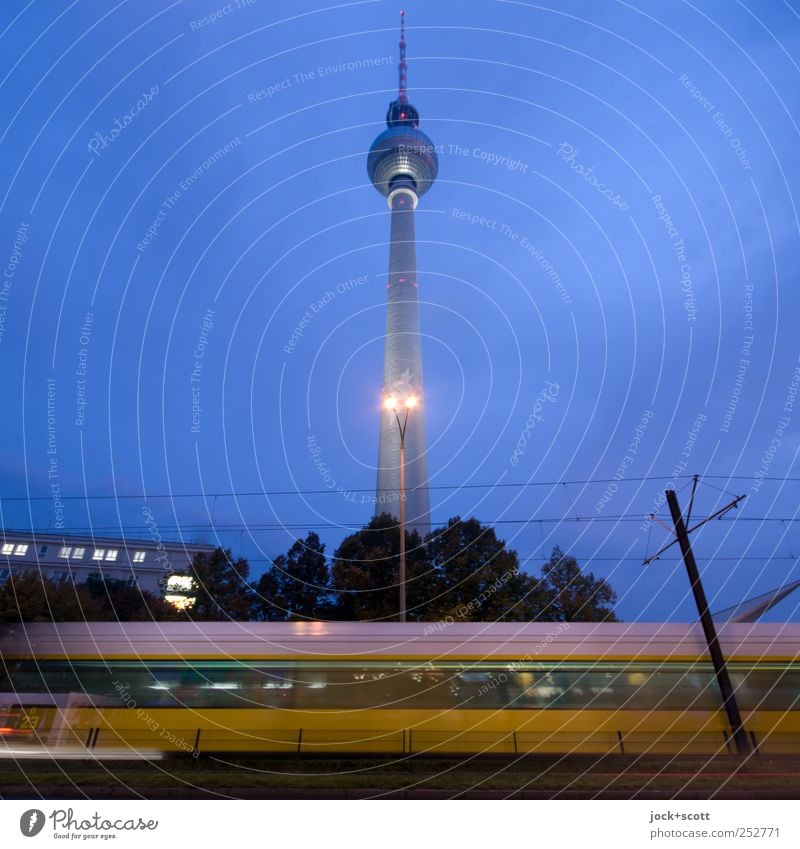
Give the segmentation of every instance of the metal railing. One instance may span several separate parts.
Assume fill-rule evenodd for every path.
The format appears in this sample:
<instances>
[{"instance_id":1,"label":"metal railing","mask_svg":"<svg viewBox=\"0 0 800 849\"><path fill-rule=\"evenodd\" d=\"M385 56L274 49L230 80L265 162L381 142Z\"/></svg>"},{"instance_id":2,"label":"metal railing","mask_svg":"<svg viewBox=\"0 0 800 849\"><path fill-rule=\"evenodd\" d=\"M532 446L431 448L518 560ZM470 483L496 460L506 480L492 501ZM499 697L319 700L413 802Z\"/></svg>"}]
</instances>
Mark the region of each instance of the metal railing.
<instances>
[{"instance_id":1,"label":"metal railing","mask_svg":"<svg viewBox=\"0 0 800 849\"><path fill-rule=\"evenodd\" d=\"M733 741L726 731L549 731L427 730L416 728L385 730L226 728L217 726L202 728L165 726L147 714L138 728L125 728L110 724L98 715L86 724L72 724L63 713L50 710L32 710L25 713L25 727L4 729L0 742L17 746L79 747L88 750L126 748L130 750L198 754L216 752L305 754L472 754L521 755L530 754L655 755L694 754L707 755L736 753ZM758 733L748 731L752 752L768 755L800 755L800 734L783 732Z\"/></svg>"},{"instance_id":2,"label":"metal railing","mask_svg":"<svg viewBox=\"0 0 800 849\"><path fill-rule=\"evenodd\" d=\"M79 736L87 749L130 747L134 749L152 749L165 752L183 752L194 755L217 752L245 753L326 754L468 754L523 755L529 754L654 755L692 754L705 755L734 754L736 750L727 732L592 732L470 731L301 729L281 730L259 729L165 729L150 731L96 727L83 730ZM766 754L800 754L800 734L776 733L761 735L749 732L754 752Z\"/></svg>"}]
</instances>

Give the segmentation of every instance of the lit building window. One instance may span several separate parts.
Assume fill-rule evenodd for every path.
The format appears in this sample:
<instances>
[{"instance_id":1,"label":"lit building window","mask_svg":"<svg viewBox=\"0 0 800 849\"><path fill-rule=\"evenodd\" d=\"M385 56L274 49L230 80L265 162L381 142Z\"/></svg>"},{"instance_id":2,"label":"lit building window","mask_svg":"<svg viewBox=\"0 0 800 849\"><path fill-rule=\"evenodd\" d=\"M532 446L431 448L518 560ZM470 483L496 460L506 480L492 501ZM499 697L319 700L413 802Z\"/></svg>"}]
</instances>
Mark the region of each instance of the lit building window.
<instances>
[{"instance_id":1,"label":"lit building window","mask_svg":"<svg viewBox=\"0 0 800 849\"><path fill-rule=\"evenodd\" d=\"M164 600L175 607L178 610L185 610L191 608L194 604L196 600L195 597L180 595L172 595L168 594L164 596Z\"/></svg>"},{"instance_id":2,"label":"lit building window","mask_svg":"<svg viewBox=\"0 0 800 849\"><path fill-rule=\"evenodd\" d=\"M85 553L85 547L77 547L72 550L72 557L75 559L79 559L83 557Z\"/></svg>"},{"instance_id":3,"label":"lit building window","mask_svg":"<svg viewBox=\"0 0 800 849\"><path fill-rule=\"evenodd\" d=\"M14 550L14 544L8 543L2 545L2 554L7 555L11 555Z\"/></svg>"},{"instance_id":4,"label":"lit building window","mask_svg":"<svg viewBox=\"0 0 800 849\"><path fill-rule=\"evenodd\" d=\"M133 558L133 562L140 563L145 561L146 551L136 551Z\"/></svg>"},{"instance_id":5,"label":"lit building window","mask_svg":"<svg viewBox=\"0 0 800 849\"><path fill-rule=\"evenodd\" d=\"M93 554L92 559L96 561L103 560L105 553L105 549L95 549Z\"/></svg>"},{"instance_id":6,"label":"lit building window","mask_svg":"<svg viewBox=\"0 0 800 849\"><path fill-rule=\"evenodd\" d=\"M168 577L165 590L165 600L179 610L185 610L192 607L196 601L196 597L190 594L194 591L195 585L194 579L190 575L173 574Z\"/></svg>"},{"instance_id":7,"label":"lit building window","mask_svg":"<svg viewBox=\"0 0 800 849\"><path fill-rule=\"evenodd\" d=\"M14 551L14 556L22 556L26 555L29 546L26 544L16 544Z\"/></svg>"},{"instance_id":8,"label":"lit building window","mask_svg":"<svg viewBox=\"0 0 800 849\"><path fill-rule=\"evenodd\" d=\"M108 549L104 558L108 561L116 561L118 554L118 550L114 549Z\"/></svg>"},{"instance_id":9,"label":"lit building window","mask_svg":"<svg viewBox=\"0 0 800 849\"><path fill-rule=\"evenodd\" d=\"M59 557L64 559L68 559L71 555L72 549L71 547L65 547L60 547Z\"/></svg>"},{"instance_id":10,"label":"lit building window","mask_svg":"<svg viewBox=\"0 0 800 849\"><path fill-rule=\"evenodd\" d=\"M194 582L191 576L174 574L176 575L170 575L167 581L167 592L174 592L191 591L193 588Z\"/></svg>"}]
</instances>

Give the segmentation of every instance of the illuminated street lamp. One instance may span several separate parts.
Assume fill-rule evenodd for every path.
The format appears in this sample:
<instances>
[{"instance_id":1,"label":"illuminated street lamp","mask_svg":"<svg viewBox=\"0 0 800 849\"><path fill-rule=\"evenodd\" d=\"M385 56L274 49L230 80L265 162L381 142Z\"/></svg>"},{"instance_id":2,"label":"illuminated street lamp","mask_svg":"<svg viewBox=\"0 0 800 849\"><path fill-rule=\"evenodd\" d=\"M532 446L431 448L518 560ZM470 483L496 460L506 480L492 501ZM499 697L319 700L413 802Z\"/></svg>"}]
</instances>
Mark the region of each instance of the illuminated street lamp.
<instances>
[{"instance_id":1,"label":"illuminated street lamp","mask_svg":"<svg viewBox=\"0 0 800 849\"><path fill-rule=\"evenodd\" d=\"M387 396L384 400L384 407L394 413L396 419L400 437L400 497L399 514L400 536L399 572L399 598L400 602L399 621L406 622L406 574L405 551L405 435L410 411L417 405L417 397L411 394L401 400L395 395ZM398 410L404 408L404 414L402 423Z\"/></svg>"}]
</instances>

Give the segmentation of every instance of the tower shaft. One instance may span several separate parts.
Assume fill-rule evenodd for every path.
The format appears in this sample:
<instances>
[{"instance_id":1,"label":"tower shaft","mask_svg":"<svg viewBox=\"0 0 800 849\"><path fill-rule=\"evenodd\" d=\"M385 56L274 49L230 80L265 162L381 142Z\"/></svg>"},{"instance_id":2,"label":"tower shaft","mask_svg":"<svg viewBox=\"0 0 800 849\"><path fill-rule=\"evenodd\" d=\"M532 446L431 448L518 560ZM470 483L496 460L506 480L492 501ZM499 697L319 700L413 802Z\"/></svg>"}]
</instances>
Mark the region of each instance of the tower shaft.
<instances>
[{"instance_id":1,"label":"tower shaft","mask_svg":"<svg viewBox=\"0 0 800 849\"><path fill-rule=\"evenodd\" d=\"M395 191L391 198L391 228L387 296L386 334L384 356L384 394L404 396L412 393L418 402L409 418L405 436L405 512L407 528L418 530L422 536L430 530L428 479L425 431L425 409L423 385L414 217L416 195L409 189ZM376 500L376 515L386 511L398 516L400 493L400 435L393 410L384 410L381 417Z\"/></svg>"},{"instance_id":2,"label":"tower shaft","mask_svg":"<svg viewBox=\"0 0 800 849\"><path fill-rule=\"evenodd\" d=\"M414 210L420 197L432 186L438 171L438 158L433 143L419 128L419 113L408 100L404 16L401 11L400 60L398 97L390 103L386 118L387 128L374 140L368 155L367 168L371 183L389 202L391 224L383 389L385 404L380 427L376 501L376 515L386 512L401 518L401 525L425 535L430 529L430 514L425 429L425 418L414 218ZM402 410L403 420L397 414L398 404ZM401 575L404 560L401 552ZM401 497L404 509L400 510Z\"/></svg>"}]
</instances>

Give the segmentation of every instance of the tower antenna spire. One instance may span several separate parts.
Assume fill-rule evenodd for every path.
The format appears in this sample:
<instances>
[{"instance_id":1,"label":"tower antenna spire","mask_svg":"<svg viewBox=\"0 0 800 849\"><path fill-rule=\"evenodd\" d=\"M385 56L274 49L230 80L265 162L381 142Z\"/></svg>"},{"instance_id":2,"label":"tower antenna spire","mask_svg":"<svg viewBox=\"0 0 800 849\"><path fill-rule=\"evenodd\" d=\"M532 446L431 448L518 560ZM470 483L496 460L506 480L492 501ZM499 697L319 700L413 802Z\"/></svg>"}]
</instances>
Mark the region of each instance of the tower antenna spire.
<instances>
[{"instance_id":1,"label":"tower antenna spire","mask_svg":"<svg viewBox=\"0 0 800 849\"><path fill-rule=\"evenodd\" d=\"M400 51L399 74L399 85L398 102L403 104L408 103L407 86L407 75L406 46L404 20L404 10L400 10L400 36L399 47Z\"/></svg>"}]
</instances>

